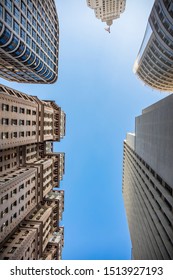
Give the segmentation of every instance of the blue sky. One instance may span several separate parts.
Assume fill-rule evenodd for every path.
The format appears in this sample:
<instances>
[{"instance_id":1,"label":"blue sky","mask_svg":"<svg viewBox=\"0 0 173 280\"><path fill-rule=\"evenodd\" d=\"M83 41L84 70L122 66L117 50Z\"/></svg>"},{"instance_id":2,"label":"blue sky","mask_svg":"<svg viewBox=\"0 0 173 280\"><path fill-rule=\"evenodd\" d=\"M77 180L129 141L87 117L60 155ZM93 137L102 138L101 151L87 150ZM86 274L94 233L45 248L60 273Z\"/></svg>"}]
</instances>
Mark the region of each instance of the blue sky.
<instances>
[{"instance_id":1,"label":"blue sky","mask_svg":"<svg viewBox=\"0 0 173 280\"><path fill-rule=\"evenodd\" d=\"M132 72L133 65L138 53L144 34L149 14L154 1L127 0L126 10L118 20L114 21L110 34L104 30L105 24L96 18L92 9L88 8L85 0L62 1L56 0L60 27L59 74L58 82L52 85L24 85L10 82L0 79L1 83L43 99L54 99L63 109L67 114L66 137L59 143L54 144L55 150L66 152L66 158L65 175L60 187L65 190L65 209L62 224L65 228L65 244L63 252L63 259L91 259L129 259L131 255L131 245L122 197L122 165L123 141L127 132L134 130L135 116L140 115L142 109L164 97L165 94L155 91L143 85Z\"/></svg>"}]
</instances>

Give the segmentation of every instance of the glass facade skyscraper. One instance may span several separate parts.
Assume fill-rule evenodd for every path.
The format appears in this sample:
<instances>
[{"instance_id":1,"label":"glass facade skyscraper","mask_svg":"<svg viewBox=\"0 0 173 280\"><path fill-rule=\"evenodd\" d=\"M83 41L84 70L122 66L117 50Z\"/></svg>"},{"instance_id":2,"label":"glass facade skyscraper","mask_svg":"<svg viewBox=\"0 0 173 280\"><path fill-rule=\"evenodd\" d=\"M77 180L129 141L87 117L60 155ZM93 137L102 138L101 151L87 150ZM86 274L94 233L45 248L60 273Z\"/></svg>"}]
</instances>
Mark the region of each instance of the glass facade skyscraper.
<instances>
[{"instance_id":1,"label":"glass facade skyscraper","mask_svg":"<svg viewBox=\"0 0 173 280\"><path fill-rule=\"evenodd\" d=\"M173 91L173 4L172 0L156 0L152 9L149 19L143 42L134 65L134 71L138 76L145 84L150 86L155 89L162 91L166 91L171 92Z\"/></svg>"},{"instance_id":2,"label":"glass facade skyscraper","mask_svg":"<svg viewBox=\"0 0 173 280\"><path fill-rule=\"evenodd\" d=\"M25 83L53 83L57 80L58 74L58 60L59 38L59 28L58 17L54 0L47 1L25 0L5 0L0 2L0 76L8 80Z\"/></svg>"}]
</instances>

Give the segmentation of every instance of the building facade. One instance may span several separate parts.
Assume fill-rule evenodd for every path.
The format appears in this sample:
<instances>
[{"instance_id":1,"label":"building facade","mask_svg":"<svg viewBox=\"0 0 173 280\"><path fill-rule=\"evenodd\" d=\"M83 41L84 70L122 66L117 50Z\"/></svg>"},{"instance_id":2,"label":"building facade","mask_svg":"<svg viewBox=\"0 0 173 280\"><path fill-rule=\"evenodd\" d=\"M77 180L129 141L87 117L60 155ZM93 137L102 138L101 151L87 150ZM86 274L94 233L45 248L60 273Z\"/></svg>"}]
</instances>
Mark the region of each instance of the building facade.
<instances>
[{"instance_id":1,"label":"building facade","mask_svg":"<svg viewBox=\"0 0 173 280\"><path fill-rule=\"evenodd\" d=\"M156 0L152 9L143 41L141 47L134 65L134 71L143 82L145 84L153 88L161 91L165 91L172 92L173 90L173 2L170 0Z\"/></svg>"},{"instance_id":2,"label":"building facade","mask_svg":"<svg viewBox=\"0 0 173 280\"><path fill-rule=\"evenodd\" d=\"M0 76L8 80L25 83L53 83L57 80L58 74L58 61L59 39L59 28L58 17L54 0L47 1L35 0L5 0L0 2Z\"/></svg>"},{"instance_id":3,"label":"building facade","mask_svg":"<svg viewBox=\"0 0 173 280\"><path fill-rule=\"evenodd\" d=\"M120 14L124 12L126 3L126 0L87 0L87 5L95 11L95 16L103 22L106 22L107 25L110 26L113 24L113 20L114 20L120 17Z\"/></svg>"},{"instance_id":4,"label":"building facade","mask_svg":"<svg viewBox=\"0 0 173 280\"><path fill-rule=\"evenodd\" d=\"M123 167L123 194L125 206L132 243L132 254L134 259L149 259L159 260L164 259L166 260L173 259L173 177L172 173L173 159L173 146L172 142L173 130L173 114L172 110L173 102L173 94L164 99L143 110L142 115L136 118L135 134L127 134L127 138L124 142Z\"/></svg>"},{"instance_id":5,"label":"building facade","mask_svg":"<svg viewBox=\"0 0 173 280\"><path fill-rule=\"evenodd\" d=\"M61 259L62 250L64 237L59 224L62 218L62 214L64 210L64 191L59 191L60 182L63 178L65 167L65 153L53 152L53 142L61 140L65 134L65 114L57 104L53 101L41 101L36 97L30 96L10 88L0 85L0 130L1 134L0 141L0 217L0 259L46 259L51 257ZM52 243L52 236L59 235L59 242ZM51 254L49 248L54 248Z\"/></svg>"}]
</instances>

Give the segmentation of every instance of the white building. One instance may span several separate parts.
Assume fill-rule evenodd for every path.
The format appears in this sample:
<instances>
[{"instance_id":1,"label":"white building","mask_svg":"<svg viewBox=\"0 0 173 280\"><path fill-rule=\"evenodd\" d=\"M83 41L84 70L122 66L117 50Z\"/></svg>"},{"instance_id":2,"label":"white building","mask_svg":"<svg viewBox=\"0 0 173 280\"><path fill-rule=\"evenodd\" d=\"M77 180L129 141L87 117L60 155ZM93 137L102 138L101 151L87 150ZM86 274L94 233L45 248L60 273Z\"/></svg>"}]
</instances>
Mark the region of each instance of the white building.
<instances>
[{"instance_id":1,"label":"white building","mask_svg":"<svg viewBox=\"0 0 173 280\"><path fill-rule=\"evenodd\" d=\"M87 0L87 5L91 8L95 10L95 14L97 18L102 20L102 22L106 22L107 25L110 26L112 25L114 19L116 19L120 17L120 14L124 12L125 8L126 0Z\"/></svg>"}]
</instances>

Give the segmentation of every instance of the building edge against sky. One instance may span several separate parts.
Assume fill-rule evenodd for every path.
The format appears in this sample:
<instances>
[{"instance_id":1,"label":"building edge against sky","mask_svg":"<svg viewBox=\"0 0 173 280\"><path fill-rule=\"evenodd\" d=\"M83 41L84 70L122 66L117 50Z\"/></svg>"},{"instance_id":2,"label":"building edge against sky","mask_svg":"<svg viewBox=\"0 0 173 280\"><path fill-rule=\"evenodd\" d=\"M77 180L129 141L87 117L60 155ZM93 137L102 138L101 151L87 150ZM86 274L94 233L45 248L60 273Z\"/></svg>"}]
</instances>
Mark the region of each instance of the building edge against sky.
<instances>
[{"instance_id":1,"label":"building edge against sky","mask_svg":"<svg viewBox=\"0 0 173 280\"><path fill-rule=\"evenodd\" d=\"M65 166L65 153L53 152L52 141L59 141L65 136L65 114L57 104L53 101L42 101L36 97L28 95L8 87L0 85L0 148L0 213L1 217L0 222L0 259L61 259L62 249L64 242L64 228L59 225L62 218L62 214L64 210L64 191L58 190L59 184L63 177Z\"/></svg>"},{"instance_id":2,"label":"building edge against sky","mask_svg":"<svg viewBox=\"0 0 173 280\"><path fill-rule=\"evenodd\" d=\"M149 17L148 23L142 44L135 62L133 70L144 83L145 84L155 89L162 91L173 92L173 4L172 0L155 0L151 13Z\"/></svg>"},{"instance_id":3,"label":"building edge against sky","mask_svg":"<svg viewBox=\"0 0 173 280\"><path fill-rule=\"evenodd\" d=\"M15 81L25 83L54 83L58 77L58 63L59 41L59 26L58 17L54 0L47 1L23 0L15 1L7 0L5 1L1 1L0 6L0 76L10 81Z\"/></svg>"},{"instance_id":4,"label":"building edge against sky","mask_svg":"<svg viewBox=\"0 0 173 280\"><path fill-rule=\"evenodd\" d=\"M102 20L102 22L104 22L109 26L111 26L113 24L113 20L114 20L120 17L120 14L124 12L126 3L126 0L87 0L87 4L90 8L94 9L95 15L97 18Z\"/></svg>"},{"instance_id":5,"label":"building edge against sky","mask_svg":"<svg viewBox=\"0 0 173 280\"><path fill-rule=\"evenodd\" d=\"M168 260L173 258L173 182L173 175L172 171L173 161L173 147L172 143L173 129L173 95L171 95L143 110L142 115L136 118L135 133L129 133L124 143L123 164L123 195L132 244L132 254L134 259L147 259L151 260L162 259Z\"/></svg>"}]
</instances>

